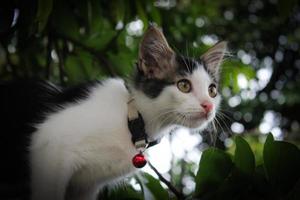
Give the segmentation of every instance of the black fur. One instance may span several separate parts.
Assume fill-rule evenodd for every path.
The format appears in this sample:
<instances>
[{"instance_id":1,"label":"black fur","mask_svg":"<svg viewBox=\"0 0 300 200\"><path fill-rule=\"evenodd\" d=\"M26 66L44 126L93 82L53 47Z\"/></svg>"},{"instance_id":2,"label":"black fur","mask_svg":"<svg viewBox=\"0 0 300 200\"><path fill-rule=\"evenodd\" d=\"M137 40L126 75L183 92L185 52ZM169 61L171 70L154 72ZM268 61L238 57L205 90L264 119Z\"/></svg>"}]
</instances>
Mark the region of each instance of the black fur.
<instances>
[{"instance_id":1,"label":"black fur","mask_svg":"<svg viewBox=\"0 0 300 200\"><path fill-rule=\"evenodd\" d=\"M87 98L89 89L97 82L92 82L82 85L65 89L55 86L44 81L29 81L19 80L21 81L0 82L0 92L1 96L0 101L0 121L1 125L0 140L0 154L1 158L0 171L0 182L1 186L0 191L0 199L10 199L14 198L23 199L28 199L29 191L29 174L28 151L31 133L36 130L33 125L43 121L47 114L55 111L59 108L64 106L64 104L75 102Z\"/></svg>"},{"instance_id":2,"label":"black fur","mask_svg":"<svg viewBox=\"0 0 300 200\"><path fill-rule=\"evenodd\" d=\"M139 70L139 67L137 67L137 71L134 78L134 86L138 89L143 91L147 96L151 98L155 98L159 96L163 89L167 86L171 85L175 83L175 77L170 77L167 79L162 79L148 78L144 76L143 72ZM175 76L178 75L184 76L184 75L193 73L193 72L197 67L197 63L201 62L202 61L197 61L194 59L186 57L179 55L180 56L176 56L176 58L177 66L173 66L176 68L176 72Z\"/></svg>"},{"instance_id":3,"label":"black fur","mask_svg":"<svg viewBox=\"0 0 300 200\"><path fill-rule=\"evenodd\" d=\"M172 84L174 83L166 80L161 80L153 78L150 79L144 76L142 71L138 70L137 70L134 81L134 85L138 90L142 90L147 96L151 98L155 98L158 97L162 90L167 86Z\"/></svg>"},{"instance_id":4,"label":"black fur","mask_svg":"<svg viewBox=\"0 0 300 200\"><path fill-rule=\"evenodd\" d=\"M185 57L180 55L176 57L177 64L178 66L176 70L177 74L184 76L184 75L188 74L192 74L195 69L197 69L197 66L202 63L201 62L200 60L194 60L196 59Z\"/></svg>"}]
</instances>

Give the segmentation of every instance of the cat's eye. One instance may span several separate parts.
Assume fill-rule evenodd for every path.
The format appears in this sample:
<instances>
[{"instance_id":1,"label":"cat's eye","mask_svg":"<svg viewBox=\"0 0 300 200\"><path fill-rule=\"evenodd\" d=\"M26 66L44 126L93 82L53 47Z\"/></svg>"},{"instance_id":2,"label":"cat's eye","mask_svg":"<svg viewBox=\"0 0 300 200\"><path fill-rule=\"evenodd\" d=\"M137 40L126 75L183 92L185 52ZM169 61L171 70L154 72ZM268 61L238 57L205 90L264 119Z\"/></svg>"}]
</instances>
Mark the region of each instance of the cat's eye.
<instances>
[{"instance_id":1,"label":"cat's eye","mask_svg":"<svg viewBox=\"0 0 300 200\"><path fill-rule=\"evenodd\" d=\"M213 98L217 96L217 89L215 84L211 84L208 89L209 96Z\"/></svg>"},{"instance_id":2,"label":"cat's eye","mask_svg":"<svg viewBox=\"0 0 300 200\"><path fill-rule=\"evenodd\" d=\"M182 79L177 82L177 86L180 91L185 93L189 93L191 91L192 87L191 82L189 80L185 79Z\"/></svg>"}]
</instances>

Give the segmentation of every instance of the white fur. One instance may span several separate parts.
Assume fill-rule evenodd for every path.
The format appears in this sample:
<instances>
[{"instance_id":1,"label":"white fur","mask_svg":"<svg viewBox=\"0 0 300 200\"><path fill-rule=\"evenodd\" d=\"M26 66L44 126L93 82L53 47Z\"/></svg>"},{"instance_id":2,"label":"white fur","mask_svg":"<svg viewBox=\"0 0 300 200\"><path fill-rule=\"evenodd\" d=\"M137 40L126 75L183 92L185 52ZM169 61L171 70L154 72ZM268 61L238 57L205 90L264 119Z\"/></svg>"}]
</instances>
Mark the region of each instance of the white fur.
<instances>
[{"instance_id":1,"label":"white fur","mask_svg":"<svg viewBox=\"0 0 300 200\"><path fill-rule=\"evenodd\" d=\"M131 136L127 126L127 103L129 96L122 80L114 79L109 79L101 85L96 86L92 91L90 96L85 100L76 104L70 104L65 108L49 116L47 120L38 126L38 131L33 135L31 148L32 182L33 200L63 200L65 194L66 186L74 172L84 167L91 170L91 175L83 180L84 186L104 183L120 177L133 171L131 160L136 151L131 141Z\"/></svg>"},{"instance_id":2,"label":"white fur","mask_svg":"<svg viewBox=\"0 0 300 200\"><path fill-rule=\"evenodd\" d=\"M102 84L100 84L93 88L88 98L79 102L65 106L64 108L48 116L44 123L38 125L37 129L32 138L30 150L32 175L32 200L63 200L66 194L67 185L75 185L78 189L80 195L72 196L72 199L83 199L88 200L96 199L97 192L104 184L119 180L123 177L133 173L136 169L132 166L131 159L137 152L131 141L131 135L127 126L127 103L130 96L121 79L109 79ZM208 75L201 65L189 78L193 85L194 91L190 93L183 93L179 91L175 85L166 87L158 97L154 99L148 97L139 91L132 89L137 108L144 118L146 125L146 131L152 140L161 137L162 130L172 124L187 125L193 128L198 127L202 129L211 119L200 121L190 124L179 119L176 113L181 113L188 109L201 110L201 102L207 100L213 102L216 109L220 100L220 96L214 99L209 97L208 92L208 87L211 81Z\"/></svg>"}]
</instances>

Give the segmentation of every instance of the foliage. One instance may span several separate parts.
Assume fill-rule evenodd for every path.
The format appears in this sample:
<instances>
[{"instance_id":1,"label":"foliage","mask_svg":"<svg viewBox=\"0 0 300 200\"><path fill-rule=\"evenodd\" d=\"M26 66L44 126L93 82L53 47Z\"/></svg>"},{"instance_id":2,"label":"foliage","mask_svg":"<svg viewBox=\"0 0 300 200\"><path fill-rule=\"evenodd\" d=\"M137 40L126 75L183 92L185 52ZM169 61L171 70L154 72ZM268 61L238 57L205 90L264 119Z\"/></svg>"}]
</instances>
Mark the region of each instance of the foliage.
<instances>
[{"instance_id":1,"label":"foliage","mask_svg":"<svg viewBox=\"0 0 300 200\"><path fill-rule=\"evenodd\" d=\"M299 169L300 165L300 150L294 145L290 143L279 141L275 141L271 133L269 134L264 144L263 157L263 164L255 164L254 155L248 143L240 136L235 136L235 142L236 146L234 155L231 155L224 151L214 148L209 148L203 152L199 165L200 166L195 178L196 186L195 191L185 198L190 199L212 200L225 199L267 199L273 200L280 199L295 200L300 198L300 173ZM135 199L149 199L149 194L155 199L168 199L177 197L169 197L166 191L157 180L148 174L142 175L143 181L139 181L143 191L134 191L131 186L127 186L126 191L131 191L127 194L124 193L124 187L120 190L117 196L123 199L132 199L134 193ZM109 200L116 194L112 192L111 196L106 196Z\"/></svg>"},{"instance_id":2,"label":"foliage","mask_svg":"<svg viewBox=\"0 0 300 200\"><path fill-rule=\"evenodd\" d=\"M205 176L209 173L212 173L209 168L203 168L204 163L214 165L215 173L224 172L226 168L226 173L222 173L218 176L219 180L218 182L214 182L215 178L215 174L197 183L198 190L196 190L196 196L202 199L299 199L299 187L300 175L299 171L300 163L300 150L294 145L286 142L278 141L274 141L272 134L269 134L264 145L263 156L263 164L259 165L255 165L254 159L254 155L249 145L245 140L238 136L235 138L236 146L233 163L226 153L221 152L217 156L213 149L209 149L203 153L200 163L200 168L197 175L200 181L200 177Z\"/></svg>"}]
</instances>

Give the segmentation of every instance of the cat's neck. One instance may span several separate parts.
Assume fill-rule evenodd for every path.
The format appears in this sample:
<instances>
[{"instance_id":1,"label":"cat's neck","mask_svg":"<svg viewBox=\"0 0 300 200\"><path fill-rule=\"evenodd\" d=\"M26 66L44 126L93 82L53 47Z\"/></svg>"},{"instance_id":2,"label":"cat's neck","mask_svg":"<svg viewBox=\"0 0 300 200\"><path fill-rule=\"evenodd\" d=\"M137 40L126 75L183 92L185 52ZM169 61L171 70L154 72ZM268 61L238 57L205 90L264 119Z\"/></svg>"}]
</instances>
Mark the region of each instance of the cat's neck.
<instances>
[{"instance_id":1,"label":"cat's neck","mask_svg":"<svg viewBox=\"0 0 300 200\"><path fill-rule=\"evenodd\" d=\"M144 121L145 125L145 129L147 136L150 141L153 141L161 138L167 131L166 130L172 125L164 123L164 120L158 116L162 113L161 112L158 106L155 105L151 100L151 99L146 98L145 95L133 89L130 89L130 100L132 100L136 110L140 113Z\"/></svg>"}]
</instances>

